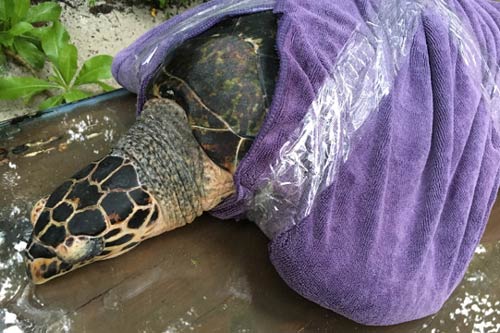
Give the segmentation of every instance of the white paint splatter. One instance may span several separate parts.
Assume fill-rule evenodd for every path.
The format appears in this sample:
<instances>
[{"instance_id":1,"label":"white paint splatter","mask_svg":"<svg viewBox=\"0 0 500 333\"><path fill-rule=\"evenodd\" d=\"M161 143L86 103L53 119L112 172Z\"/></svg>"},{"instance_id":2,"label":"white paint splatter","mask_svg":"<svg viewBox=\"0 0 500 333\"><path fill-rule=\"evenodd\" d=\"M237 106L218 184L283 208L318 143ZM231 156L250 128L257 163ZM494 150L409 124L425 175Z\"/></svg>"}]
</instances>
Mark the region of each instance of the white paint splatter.
<instances>
[{"instance_id":1,"label":"white paint splatter","mask_svg":"<svg viewBox=\"0 0 500 333\"><path fill-rule=\"evenodd\" d=\"M483 254L487 252L487 251L484 245L480 244L476 247L475 254Z\"/></svg>"},{"instance_id":2,"label":"white paint splatter","mask_svg":"<svg viewBox=\"0 0 500 333\"><path fill-rule=\"evenodd\" d=\"M20 328L17 326L11 326L3 330L3 333L24 333L24 331Z\"/></svg>"},{"instance_id":3,"label":"white paint splatter","mask_svg":"<svg viewBox=\"0 0 500 333\"><path fill-rule=\"evenodd\" d=\"M24 251L26 249L27 245L28 244L24 241L19 241L19 242L14 244L14 249L19 252Z\"/></svg>"},{"instance_id":4,"label":"white paint splatter","mask_svg":"<svg viewBox=\"0 0 500 333\"><path fill-rule=\"evenodd\" d=\"M10 213L10 218L14 218L15 217L21 213L21 209L17 206L14 206L11 212Z\"/></svg>"},{"instance_id":5,"label":"white paint splatter","mask_svg":"<svg viewBox=\"0 0 500 333\"><path fill-rule=\"evenodd\" d=\"M192 331L196 328L195 327L191 321L191 320L195 320L198 316L198 315L194 307L192 307L187 311L186 312L186 316L192 318L181 317L179 318L167 327L165 331L162 333L175 333L184 331L187 329L191 331Z\"/></svg>"},{"instance_id":6,"label":"white paint splatter","mask_svg":"<svg viewBox=\"0 0 500 333\"><path fill-rule=\"evenodd\" d=\"M3 302L10 296L11 292L13 286L12 281L9 277L6 277L3 282L0 282L0 302Z\"/></svg>"},{"instance_id":7,"label":"white paint splatter","mask_svg":"<svg viewBox=\"0 0 500 333\"><path fill-rule=\"evenodd\" d=\"M17 320L17 315L15 313L9 312L7 309L5 312L4 323L9 325L10 324L16 324Z\"/></svg>"}]
</instances>

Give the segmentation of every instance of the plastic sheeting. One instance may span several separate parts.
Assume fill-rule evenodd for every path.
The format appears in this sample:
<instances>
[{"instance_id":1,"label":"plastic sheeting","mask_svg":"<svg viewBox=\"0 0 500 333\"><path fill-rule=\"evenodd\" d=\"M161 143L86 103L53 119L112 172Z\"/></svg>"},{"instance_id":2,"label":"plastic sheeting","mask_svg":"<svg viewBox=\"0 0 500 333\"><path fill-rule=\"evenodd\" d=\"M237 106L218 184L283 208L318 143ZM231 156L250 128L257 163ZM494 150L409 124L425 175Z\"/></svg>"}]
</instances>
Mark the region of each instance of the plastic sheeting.
<instances>
[{"instance_id":1,"label":"plastic sheeting","mask_svg":"<svg viewBox=\"0 0 500 333\"><path fill-rule=\"evenodd\" d=\"M395 0L397 1L382 1L380 7L373 11L366 23L355 30L337 58L330 75L325 81L303 119L301 126L297 128L280 150L275 160L270 166L270 172L259 180L258 190L247 201L248 217L257 223L270 238L298 223L310 213L320 193L334 182L339 166L349 158L353 141L356 137L358 130L377 109L382 99L390 93L400 66L407 58L409 47L423 11L431 11L442 17L447 24L453 40L457 45L460 55L469 68L470 74L482 88L483 96L488 105L500 105L498 79L498 64L489 62L476 42L466 23L442 0L416 1ZM498 127L498 108L490 108L496 113L492 115Z\"/></svg>"}]
</instances>

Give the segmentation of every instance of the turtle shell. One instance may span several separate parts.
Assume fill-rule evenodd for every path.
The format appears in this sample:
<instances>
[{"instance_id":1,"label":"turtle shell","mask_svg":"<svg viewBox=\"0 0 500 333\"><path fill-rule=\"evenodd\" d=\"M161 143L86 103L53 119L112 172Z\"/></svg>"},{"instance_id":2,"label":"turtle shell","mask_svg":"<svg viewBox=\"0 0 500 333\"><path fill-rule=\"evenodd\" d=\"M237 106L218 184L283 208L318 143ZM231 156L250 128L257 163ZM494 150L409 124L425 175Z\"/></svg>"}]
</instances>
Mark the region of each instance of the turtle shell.
<instances>
[{"instance_id":1,"label":"turtle shell","mask_svg":"<svg viewBox=\"0 0 500 333\"><path fill-rule=\"evenodd\" d=\"M279 66L279 60L275 47L277 25L276 18L271 11L228 19L199 35L185 42L171 52L156 73L148 90L148 98L171 98L183 107L187 114L194 135L209 157L220 166L234 173L238 163L249 149L262 124L271 103Z\"/></svg>"}]
</instances>

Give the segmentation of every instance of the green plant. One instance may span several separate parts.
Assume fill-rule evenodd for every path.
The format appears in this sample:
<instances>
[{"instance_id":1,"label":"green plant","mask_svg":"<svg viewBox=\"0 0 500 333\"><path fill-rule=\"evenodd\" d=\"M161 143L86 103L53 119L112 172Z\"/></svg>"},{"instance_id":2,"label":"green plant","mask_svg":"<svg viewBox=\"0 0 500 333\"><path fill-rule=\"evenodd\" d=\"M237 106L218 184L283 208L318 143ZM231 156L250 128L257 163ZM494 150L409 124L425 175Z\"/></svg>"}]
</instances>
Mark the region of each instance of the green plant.
<instances>
[{"instance_id":1,"label":"green plant","mask_svg":"<svg viewBox=\"0 0 500 333\"><path fill-rule=\"evenodd\" d=\"M108 55L98 55L88 59L79 69L78 62L78 50L70 41L69 34L59 21L55 19L50 26L46 26L37 34L39 46L34 44L41 54L39 58L47 59L50 64L51 75L46 79L34 77L0 77L0 99L15 99L22 98L27 102L35 95L46 91L51 95L38 106L41 111L65 102L69 103L92 95L81 88L86 85L96 84L106 91L114 89L102 81L111 77L111 67L112 57ZM13 0L0 0L4 4ZM57 19L60 14L60 7L56 4L59 9ZM49 8L48 4L44 6L45 8ZM47 3L42 3L34 8Z\"/></svg>"},{"instance_id":2,"label":"green plant","mask_svg":"<svg viewBox=\"0 0 500 333\"><path fill-rule=\"evenodd\" d=\"M0 0L0 64L6 61L5 55L10 56L20 62L24 62L23 66L39 69L43 67L46 58L41 47L41 40L49 28L46 23L49 22L55 22L59 19L61 12L61 8L56 2L44 2L34 6L30 6L30 0Z\"/></svg>"},{"instance_id":3,"label":"green plant","mask_svg":"<svg viewBox=\"0 0 500 333\"><path fill-rule=\"evenodd\" d=\"M87 3L88 6L90 7L94 7L96 4L96 0L88 0Z\"/></svg>"}]
</instances>

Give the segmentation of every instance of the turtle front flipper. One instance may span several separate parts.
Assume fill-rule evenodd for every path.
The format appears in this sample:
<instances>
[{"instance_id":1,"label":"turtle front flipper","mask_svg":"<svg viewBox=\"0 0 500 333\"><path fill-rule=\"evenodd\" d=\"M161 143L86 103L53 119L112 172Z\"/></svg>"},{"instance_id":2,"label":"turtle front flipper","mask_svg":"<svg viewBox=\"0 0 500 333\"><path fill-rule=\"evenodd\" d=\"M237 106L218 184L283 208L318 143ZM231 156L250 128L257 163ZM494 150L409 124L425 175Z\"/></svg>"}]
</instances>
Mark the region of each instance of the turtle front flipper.
<instances>
[{"instance_id":1,"label":"turtle front flipper","mask_svg":"<svg viewBox=\"0 0 500 333\"><path fill-rule=\"evenodd\" d=\"M232 176L209 159L193 137L185 113L175 102L163 99L149 102L139 119L108 156L85 167L61 185L46 199L39 200L32 213L34 229L26 253L28 274L34 283L39 284L95 261L111 258L126 252L135 247L143 240L191 222L205 211L214 207L225 197L233 192Z\"/></svg>"}]
</instances>

